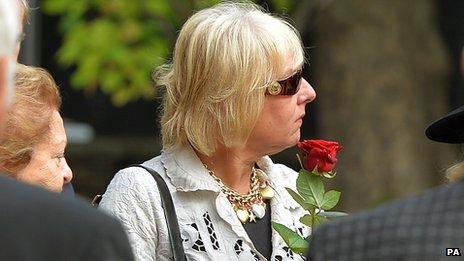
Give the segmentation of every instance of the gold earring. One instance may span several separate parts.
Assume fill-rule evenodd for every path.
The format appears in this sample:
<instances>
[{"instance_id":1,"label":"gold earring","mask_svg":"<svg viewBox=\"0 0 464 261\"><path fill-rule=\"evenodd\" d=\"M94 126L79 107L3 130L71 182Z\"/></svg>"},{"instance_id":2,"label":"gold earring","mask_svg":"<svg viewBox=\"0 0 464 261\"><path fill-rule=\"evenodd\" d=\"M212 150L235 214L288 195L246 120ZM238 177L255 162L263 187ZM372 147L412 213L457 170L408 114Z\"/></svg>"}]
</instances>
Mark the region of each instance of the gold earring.
<instances>
[{"instance_id":1,"label":"gold earring","mask_svg":"<svg viewBox=\"0 0 464 261\"><path fill-rule=\"evenodd\" d=\"M280 84L277 82L276 82L272 83L272 84L268 86L267 90L269 94L274 95L274 96L280 94L282 88Z\"/></svg>"}]
</instances>

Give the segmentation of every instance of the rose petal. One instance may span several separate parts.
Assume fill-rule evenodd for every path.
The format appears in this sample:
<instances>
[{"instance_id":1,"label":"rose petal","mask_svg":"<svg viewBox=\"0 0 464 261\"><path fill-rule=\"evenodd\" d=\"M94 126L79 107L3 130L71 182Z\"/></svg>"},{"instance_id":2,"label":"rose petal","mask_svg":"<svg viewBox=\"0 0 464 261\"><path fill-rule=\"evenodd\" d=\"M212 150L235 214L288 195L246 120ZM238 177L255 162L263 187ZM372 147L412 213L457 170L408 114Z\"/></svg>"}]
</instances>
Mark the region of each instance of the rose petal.
<instances>
[{"instance_id":1,"label":"rose petal","mask_svg":"<svg viewBox=\"0 0 464 261\"><path fill-rule=\"evenodd\" d=\"M315 168L320 172L329 172L333 170L334 166L338 161L336 157L337 153L343 148L338 142L321 140L304 140L297 143L297 145L303 155L303 165L306 170L311 171Z\"/></svg>"}]
</instances>

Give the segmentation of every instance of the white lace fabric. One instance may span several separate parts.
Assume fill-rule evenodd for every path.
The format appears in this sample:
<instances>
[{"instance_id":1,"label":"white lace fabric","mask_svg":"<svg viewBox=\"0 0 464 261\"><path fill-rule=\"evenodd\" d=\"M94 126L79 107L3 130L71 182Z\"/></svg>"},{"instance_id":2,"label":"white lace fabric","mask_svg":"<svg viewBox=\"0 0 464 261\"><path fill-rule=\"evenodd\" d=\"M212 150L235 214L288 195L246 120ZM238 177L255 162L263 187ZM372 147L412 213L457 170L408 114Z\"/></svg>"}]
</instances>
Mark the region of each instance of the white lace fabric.
<instances>
[{"instance_id":1,"label":"white lace fabric","mask_svg":"<svg viewBox=\"0 0 464 261\"><path fill-rule=\"evenodd\" d=\"M177 214L185 252L188 260L266 260L256 249L224 194L220 190L219 186L208 173L190 146L164 153L142 164L151 168L161 174L170 189ZM103 196L99 208L119 219L126 231L136 260L172 260L168 233L163 210L159 196L158 188L151 174L141 168L131 167L119 171L114 177ZM297 172L281 164L274 164L269 157L264 157L256 163L268 175L271 187L276 191L276 195L271 201L271 220L286 225L306 238L310 233L310 229L299 222L299 218L304 214L304 210L289 196L284 187L295 189L296 184ZM302 260L300 256L290 251L279 235L273 229L272 234L272 255L271 260Z\"/></svg>"}]
</instances>

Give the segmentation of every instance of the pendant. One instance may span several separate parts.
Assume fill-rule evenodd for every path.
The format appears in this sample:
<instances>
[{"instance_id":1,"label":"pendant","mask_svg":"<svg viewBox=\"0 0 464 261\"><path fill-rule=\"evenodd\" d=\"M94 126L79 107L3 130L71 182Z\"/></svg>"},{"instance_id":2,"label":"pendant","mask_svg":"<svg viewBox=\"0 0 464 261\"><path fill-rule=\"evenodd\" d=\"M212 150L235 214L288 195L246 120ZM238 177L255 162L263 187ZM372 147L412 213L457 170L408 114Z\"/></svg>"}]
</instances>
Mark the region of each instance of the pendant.
<instances>
[{"instance_id":1,"label":"pendant","mask_svg":"<svg viewBox=\"0 0 464 261\"><path fill-rule=\"evenodd\" d=\"M265 208L262 204L253 204L251 208L252 213L259 219L262 219L264 217L266 209Z\"/></svg>"},{"instance_id":2,"label":"pendant","mask_svg":"<svg viewBox=\"0 0 464 261\"><path fill-rule=\"evenodd\" d=\"M272 189L269 185L264 188L260 190L260 193L263 199L270 199L274 197L275 193L273 189Z\"/></svg>"},{"instance_id":3,"label":"pendant","mask_svg":"<svg viewBox=\"0 0 464 261\"><path fill-rule=\"evenodd\" d=\"M249 221L252 222L256 222L256 217L252 211L250 212L249 213Z\"/></svg>"},{"instance_id":4,"label":"pendant","mask_svg":"<svg viewBox=\"0 0 464 261\"><path fill-rule=\"evenodd\" d=\"M243 224L247 222L249 218L249 212L247 210L241 209L236 209L235 211L237 216L239 219Z\"/></svg>"}]
</instances>

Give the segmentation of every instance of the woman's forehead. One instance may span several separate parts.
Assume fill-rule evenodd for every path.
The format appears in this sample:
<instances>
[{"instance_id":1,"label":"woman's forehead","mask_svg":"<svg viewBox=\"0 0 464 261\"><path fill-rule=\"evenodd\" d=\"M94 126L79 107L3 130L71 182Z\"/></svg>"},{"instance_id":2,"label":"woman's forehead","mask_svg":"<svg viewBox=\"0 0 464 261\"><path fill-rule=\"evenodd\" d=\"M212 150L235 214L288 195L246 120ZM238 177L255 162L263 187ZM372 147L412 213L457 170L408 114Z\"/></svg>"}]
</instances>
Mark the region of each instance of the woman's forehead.
<instances>
[{"instance_id":1,"label":"woman's forehead","mask_svg":"<svg viewBox=\"0 0 464 261\"><path fill-rule=\"evenodd\" d=\"M305 62L296 62L292 60L289 60L283 68L283 75L281 76L288 76L292 74L296 71L302 68L304 63Z\"/></svg>"}]
</instances>

